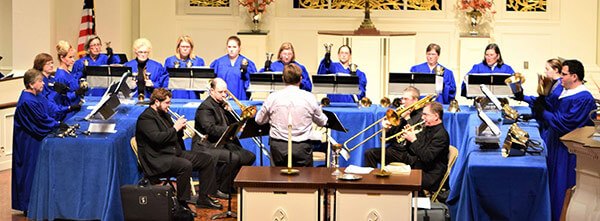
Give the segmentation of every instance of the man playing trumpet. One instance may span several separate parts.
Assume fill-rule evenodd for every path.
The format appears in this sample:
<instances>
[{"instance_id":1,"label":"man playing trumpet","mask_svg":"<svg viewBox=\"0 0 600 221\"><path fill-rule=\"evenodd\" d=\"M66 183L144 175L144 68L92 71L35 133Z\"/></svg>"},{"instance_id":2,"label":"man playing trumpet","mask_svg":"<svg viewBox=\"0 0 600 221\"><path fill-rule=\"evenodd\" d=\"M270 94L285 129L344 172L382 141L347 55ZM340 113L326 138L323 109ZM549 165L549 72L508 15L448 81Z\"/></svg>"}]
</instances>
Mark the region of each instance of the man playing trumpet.
<instances>
[{"instance_id":1,"label":"man playing trumpet","mask_svg":"<svg viewBox=\"0 0 600 221\"><path fill-rule=\"evenodd\" d=\"M439 185L447 169L449 148L449 136L443 125L443 106L437 102L432 102L427 104L423 109L421 118L424 122L425 126L421 132L416 134L414 127L410 127L409 125L389 127L390 124L385 119L382 124L391 132L389 134L400 136L407 141L399 143L396 139L391 139L390 147L386 149L386 162L391 162L395 161L404 163L411 166L412 169L422 169L422 186L424 190L435 191ZM373 148L365 151L365 167L377 167L377 162L381 162L381 148ZM404 132L400 134L401 128L405 128Z\"/></svg>"}]
</instances>

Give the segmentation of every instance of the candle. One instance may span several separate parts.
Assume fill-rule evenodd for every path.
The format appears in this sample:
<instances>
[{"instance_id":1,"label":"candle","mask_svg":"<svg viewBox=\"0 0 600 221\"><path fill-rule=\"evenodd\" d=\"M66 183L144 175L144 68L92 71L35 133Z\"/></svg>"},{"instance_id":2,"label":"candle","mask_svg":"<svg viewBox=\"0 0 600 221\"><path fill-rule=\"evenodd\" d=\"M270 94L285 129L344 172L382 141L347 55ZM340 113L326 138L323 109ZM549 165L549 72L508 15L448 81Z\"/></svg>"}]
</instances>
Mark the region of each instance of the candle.
<instances>
[{"instance_id":1,"label":"candle","mask_svg":"<svg viewBox=\"0 0 600 221\"><path fill-rule=\"evenodd\" d=\"M291 169L292 167L292 118L291 109L288 114L288 122L289 120L288 127L288 169Z\"/></svg>"},{"instance_id":2,"label":"candle","mask_svg":"<svg viewBox=\"0 0 600 221\"><path fill-rule=\"evenodd\" d=\"M381 141L382 145L381 152L381 172L383 173L385 169L385 160L386 144L385 140L386 134L385 127L382 131L382 136Z\"/></svg>"}]
</instances>

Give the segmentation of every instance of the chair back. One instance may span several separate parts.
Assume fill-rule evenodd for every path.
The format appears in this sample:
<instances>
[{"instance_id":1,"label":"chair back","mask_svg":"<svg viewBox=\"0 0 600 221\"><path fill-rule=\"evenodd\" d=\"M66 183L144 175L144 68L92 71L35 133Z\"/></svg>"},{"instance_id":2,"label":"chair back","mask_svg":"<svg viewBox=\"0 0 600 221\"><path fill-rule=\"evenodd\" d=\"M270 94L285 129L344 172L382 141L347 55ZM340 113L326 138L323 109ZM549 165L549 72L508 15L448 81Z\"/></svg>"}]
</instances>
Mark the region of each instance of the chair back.
<instances>
[{"instance_id":1,"label":"chair back","mask_svg":"<svg viewBox=\"0 0 600 221\"><path fill-rule=\"evenodd\" d=\"M452 168L457 158L458 154L458 149L455 147L451 145L449 146L448 161L448 168L443 178L440 183L440 185L436 192L432 195L431 200L431 202L437 202L437 197L439 194L444 185L444 184L448 178Z\"/></svg>"},{"instance_id":2,"label":"chair back","mask_svg":"<svg viewBox=\"0 0 600 221\"><path fill-rule=\"evenodd\" d=\"M135 153L138 164L138 165L141 169L141 165L138 154L138 149L137 142L135 138L135 136L131 138L130 141L131 148L133 151Z\"/></svg>"}]
</instances>

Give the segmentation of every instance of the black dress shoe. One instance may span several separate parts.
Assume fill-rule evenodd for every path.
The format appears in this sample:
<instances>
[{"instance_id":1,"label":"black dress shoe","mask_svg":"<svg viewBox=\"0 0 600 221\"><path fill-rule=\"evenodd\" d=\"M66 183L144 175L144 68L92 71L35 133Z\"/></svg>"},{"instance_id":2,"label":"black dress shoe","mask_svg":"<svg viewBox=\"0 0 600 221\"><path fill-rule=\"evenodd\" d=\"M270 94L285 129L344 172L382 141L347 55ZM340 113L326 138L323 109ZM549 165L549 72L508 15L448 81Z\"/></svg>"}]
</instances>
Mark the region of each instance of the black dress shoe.
<instances>
[{"instance_id":1,"label":"black dress shoe","mask_svg":"<svg viewBox=\"0 0 600 221\"><path fill-rule=\"evenodd\" d=\"M217 199L209 198L212 202L216 204L217 203L219 203L219 200Z\"/></svg>"},{"instance_id":2,"label":"black dress shoe","mask_svg":"<svg viewBox=\"0 0 600 221\"><path fill-rule=\"evenodd\" d=\"M203 198L199 198L196 205L197 208L201 208L216 209L221 209L224 207L219 203L214 203L213 200L212 200L207 197L201 197Z\"/></svg>"},{"instance_id":3,"label":"black dress shoe","mask_svg":"<svg viewBox=\"0 0 600 221\"><path fill-rule=\"evenodd\" d=\"M197 217L198 215L195 211L188 207L187 204L184 207L183 205L183 210L188 213L193 217Z\"/></svg>"},{"instance_id":4,"label":"black dress shoe","mask_svg":"<svg viewBox=\"0 0 600 221\"><path fill-rule=\"evenodd\" d=\"M222 192L220 190L216 190L218 191L214 194L209 195L214 198L227 199L229 199L230 195Z\"/></svg>"}]
</instances>

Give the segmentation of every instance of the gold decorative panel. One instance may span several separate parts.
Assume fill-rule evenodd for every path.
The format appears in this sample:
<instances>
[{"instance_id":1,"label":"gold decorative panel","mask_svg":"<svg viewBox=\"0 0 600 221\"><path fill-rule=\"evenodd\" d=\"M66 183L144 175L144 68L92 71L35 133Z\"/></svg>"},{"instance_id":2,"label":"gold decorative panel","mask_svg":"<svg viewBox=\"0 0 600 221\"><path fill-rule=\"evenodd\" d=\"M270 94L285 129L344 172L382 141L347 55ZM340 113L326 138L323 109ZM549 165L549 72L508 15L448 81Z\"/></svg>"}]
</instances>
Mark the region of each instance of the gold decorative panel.
<instances>
[{"instance_id":1,"label":"gold decorative panel","mask_svg":"<svg viewBox=\"0 0 600 221\"><path fill-rule=\"evenodd\" d=\"M530 12L546 12L547 8L547 1L545 0L506 0L506 10L509 11Z\"/></svg>"},{"instance_id":2,"label":"gold decorative panel","mask_svg":"<svg viewBox=\"0 0 600 221\"><path fill-rule=\"evenodd\" d=\"M201 7L229 7L230 5L230 0L189 0L189 2L190 6Z\"/></svg>"}]
</instances>

